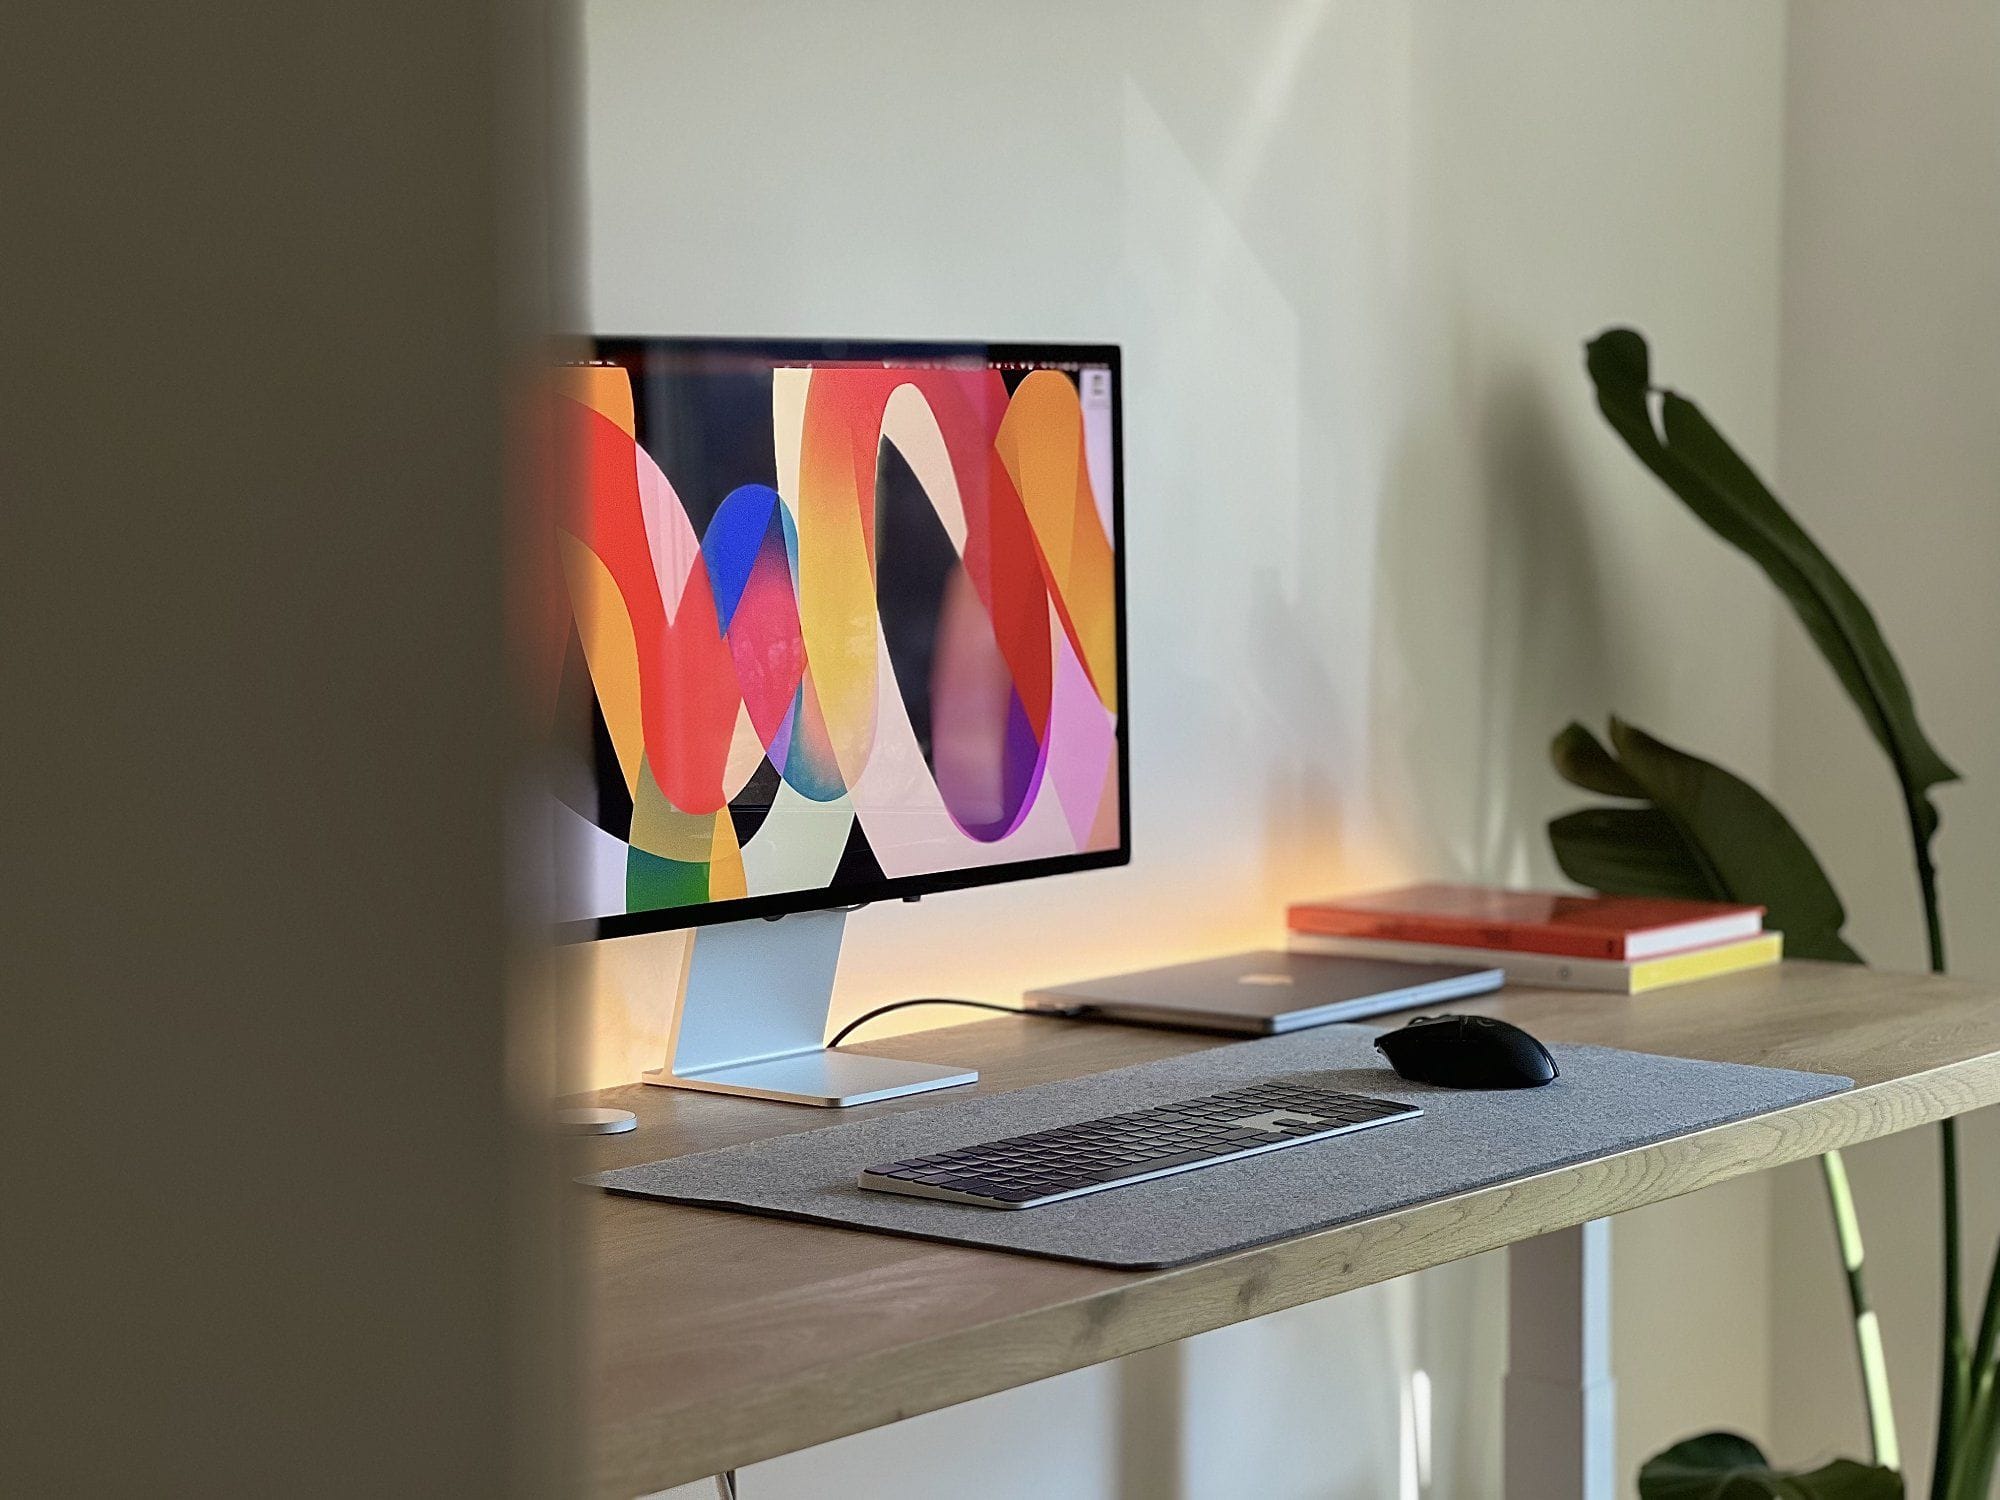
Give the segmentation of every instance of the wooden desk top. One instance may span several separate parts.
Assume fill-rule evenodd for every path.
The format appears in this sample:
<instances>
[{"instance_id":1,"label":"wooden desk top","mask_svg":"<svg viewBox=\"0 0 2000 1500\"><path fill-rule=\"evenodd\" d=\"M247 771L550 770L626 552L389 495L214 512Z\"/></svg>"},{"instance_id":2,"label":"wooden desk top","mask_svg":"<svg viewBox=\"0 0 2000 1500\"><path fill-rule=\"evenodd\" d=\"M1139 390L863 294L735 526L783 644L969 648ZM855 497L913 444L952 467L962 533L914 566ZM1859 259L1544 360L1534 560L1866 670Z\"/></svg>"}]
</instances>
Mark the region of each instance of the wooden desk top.
<instances>
[{"instance_id":1,"label":"wooden desk top","mask_svg":"<svg viewBox=\"0 0 2000 1500\"><path fill-rule=\"evenodd\" d=\"M632 1497L1672 1196L2000 1101L2000 986L1819 964L1791 964L1635 999L1520 988L1452 1007L1502 1016L1549 1040L1850 1075L1855 1090L1707 1131L1172 1271L1125 1272L594 1193L583 1209L584 1417L592 1495ZM1003 1090L1229 1044L1193 1034L1042 1019L1001 1019L892 1038L865 1051L977 1066L981 1091ZM638 1112L635 1132L576 1142L576 1174L936 1103L923 1097L837 1112L632 1084L595 1097Z\"/></svg>"}]
</instances>

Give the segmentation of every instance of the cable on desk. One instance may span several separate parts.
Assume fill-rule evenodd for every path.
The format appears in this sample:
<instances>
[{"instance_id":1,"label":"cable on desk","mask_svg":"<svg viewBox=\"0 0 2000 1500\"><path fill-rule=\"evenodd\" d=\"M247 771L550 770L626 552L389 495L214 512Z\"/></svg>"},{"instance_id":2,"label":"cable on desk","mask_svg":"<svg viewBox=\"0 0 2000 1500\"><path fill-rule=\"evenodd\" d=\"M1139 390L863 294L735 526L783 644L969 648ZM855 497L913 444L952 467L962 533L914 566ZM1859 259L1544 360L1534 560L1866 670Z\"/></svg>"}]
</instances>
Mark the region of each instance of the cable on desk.
<instances>
[{"instance_id":1,"label":"cable on desk","mask_svg":"<svg viewBox=\"0 0 2000 1500\"><path fill-rule=\"evenodd\" d=\"M1032 1010L1021 1007L952 997L927 997L897 1001L880 1006L866 1012L844 1025L825 1045L829 1048L835 1047L861 1025L877 1017L898 1010L921 1006L955 1006L978 1009L1010 1015L1052 1019L1073 1019L1082 1014L1081 1007L1062 1010Z\"/></svg>"}]
</instances>

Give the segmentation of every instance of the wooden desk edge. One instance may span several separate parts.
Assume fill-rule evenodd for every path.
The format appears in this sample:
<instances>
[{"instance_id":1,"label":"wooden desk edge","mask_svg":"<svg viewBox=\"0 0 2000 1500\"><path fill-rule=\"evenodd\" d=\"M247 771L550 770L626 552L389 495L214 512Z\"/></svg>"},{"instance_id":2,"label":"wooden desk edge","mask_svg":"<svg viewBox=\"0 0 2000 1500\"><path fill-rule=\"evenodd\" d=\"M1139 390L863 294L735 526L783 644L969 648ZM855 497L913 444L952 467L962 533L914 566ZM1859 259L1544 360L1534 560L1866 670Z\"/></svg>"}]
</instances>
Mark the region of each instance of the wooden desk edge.
<instances>
[{"instance_id":1,"label":"wooden desk edge","mask_svg":"<svg viewBox=\"0 0 2000 1500\"><path fill-rule=\"evenodd\" d=\"M683 1483L1519 1241L2000 1102L2000 1054L1966 1060L1353 1224L1311 1233L1174 1270L1132 1273L1129 1280L1102 1291L872 1355L800 1370L750 1393L733 1391L595 1435L591 1493L628 1498Z\"/></svg>"}]
</instances>

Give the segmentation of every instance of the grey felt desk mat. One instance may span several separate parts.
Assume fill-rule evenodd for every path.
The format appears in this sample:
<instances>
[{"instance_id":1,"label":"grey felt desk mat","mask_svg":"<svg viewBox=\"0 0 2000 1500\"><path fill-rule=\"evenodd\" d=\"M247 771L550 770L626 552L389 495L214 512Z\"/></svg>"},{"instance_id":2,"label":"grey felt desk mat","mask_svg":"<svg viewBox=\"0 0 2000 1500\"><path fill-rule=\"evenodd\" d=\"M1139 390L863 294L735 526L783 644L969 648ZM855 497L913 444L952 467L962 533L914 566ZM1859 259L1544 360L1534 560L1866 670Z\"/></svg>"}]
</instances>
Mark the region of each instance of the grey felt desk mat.
<instances>
[{"instance_id":1,"label":"grey felt desk mat","mask_svg":"<svg viewBox=\"0 0 2000 1500\"><path fill-rule=\"evenodd\" d=\"M1330 1026L992 1095L941 1100L933 1106L595 1174L585 1180L617 1192L1122 1268L1173 1266L1377 1215L1793 1105L1850 1088L1843 1077L1562 1045L1551 1046L1562 1076L1541 1089L1495 1092L1448 1091L1405 1082L1387 1069L1371 1045L1376 1027ZM859 1169L1225 1089L1287 1073L1327 1070L1343 1073L1333 1087L1418 1104L1425 1117L1026 1210L1007 1211L865 1191L854 1185Z\"/></svg>"}]
</instances>

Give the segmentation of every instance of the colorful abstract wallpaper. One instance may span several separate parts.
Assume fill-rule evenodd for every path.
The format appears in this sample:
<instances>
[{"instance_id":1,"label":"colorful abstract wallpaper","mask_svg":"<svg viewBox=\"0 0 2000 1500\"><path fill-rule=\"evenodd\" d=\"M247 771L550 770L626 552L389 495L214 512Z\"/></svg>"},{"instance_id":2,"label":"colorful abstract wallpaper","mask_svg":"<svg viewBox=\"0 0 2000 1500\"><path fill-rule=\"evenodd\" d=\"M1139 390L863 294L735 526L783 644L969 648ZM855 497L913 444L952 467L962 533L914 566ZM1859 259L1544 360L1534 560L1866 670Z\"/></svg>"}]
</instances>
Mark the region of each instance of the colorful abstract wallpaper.
<instances>
[{"instance_id":1,"label":"colorful abstract wallpaper","mask_svg":"<svg viewBox=\"0 0 2000 1500\"><path fill-rule=\"evenodd\" d=\"M796 897L800 906L856 899L894 881L1121 850L1120 631L1115 567L1113 373L1108 365L1040 366L973 359L789 361L741 347L658 341L558 370L546 399L553 447L551 594L546 633L560 917L574 922L757 897Z\"/></svg>"}]
</instances>

